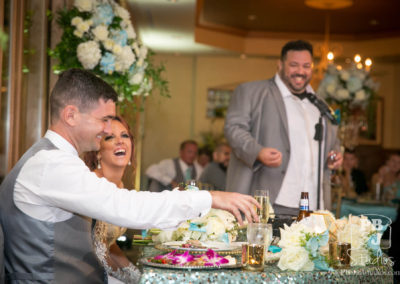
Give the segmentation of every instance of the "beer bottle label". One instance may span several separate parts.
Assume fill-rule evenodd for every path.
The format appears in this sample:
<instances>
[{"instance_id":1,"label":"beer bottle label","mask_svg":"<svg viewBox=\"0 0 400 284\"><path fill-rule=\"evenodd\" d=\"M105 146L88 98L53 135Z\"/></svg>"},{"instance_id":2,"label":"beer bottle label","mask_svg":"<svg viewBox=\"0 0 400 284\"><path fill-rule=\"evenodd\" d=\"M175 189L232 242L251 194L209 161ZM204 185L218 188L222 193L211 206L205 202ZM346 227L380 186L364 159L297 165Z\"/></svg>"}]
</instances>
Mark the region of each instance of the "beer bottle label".
<instances>
[{"instance_id":1,"label":"beer bottle label","mask_svg":"<svg viewBox=\"0 0 400 284\"><path fill-rule=\"evenodd\" d=\"M304 210L307 211L309 210L309 200L307 199L300 199L300 210Z\"/></svg>"}]
</instances>

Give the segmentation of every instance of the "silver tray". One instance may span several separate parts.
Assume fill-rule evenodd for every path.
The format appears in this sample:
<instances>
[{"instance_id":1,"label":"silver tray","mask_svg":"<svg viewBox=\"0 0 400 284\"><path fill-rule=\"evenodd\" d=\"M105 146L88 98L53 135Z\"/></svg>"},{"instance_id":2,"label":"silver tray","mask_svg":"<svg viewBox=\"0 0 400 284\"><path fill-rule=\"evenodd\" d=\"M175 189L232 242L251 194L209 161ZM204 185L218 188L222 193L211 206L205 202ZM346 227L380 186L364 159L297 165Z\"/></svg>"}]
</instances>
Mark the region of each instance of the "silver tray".
<instances>
[{"instance_id":1,"label":"silver tray","mask_svg":"<svg viewBox=\"0 0 400 284\"><path fill-rule=\"evenodd\" d=\"M157 268L173 269L184 270L194 270L192 269L199 270L211 270L224 269L228 269L241 268L242 264L241 263L231 264L222 264L219 266L188 266L172 265L170 264L154 263L147 260L152 258L150 257L145 257L140 259L139 258L139 262L144 265Z\"/></svg>"},{"instance_id":2,"label":"silver tray","mask_svg":"<svg viewBox=\"0 0 400 284\"><path fill-rule=\"evenodd\" d=\"M217 248L213 247L207 248L185 248L177 246L172 246L164 244L156 244L155 247L157 249L170 252L175 250L178 252L183 252L188 251L192 254L201 254L205 253L208 249L212 249L213 250L220 255L239 255L242 253L241 244L243 244L239 242L234 245L235 246L224 248Z\"/></svg>"}]
</instances>

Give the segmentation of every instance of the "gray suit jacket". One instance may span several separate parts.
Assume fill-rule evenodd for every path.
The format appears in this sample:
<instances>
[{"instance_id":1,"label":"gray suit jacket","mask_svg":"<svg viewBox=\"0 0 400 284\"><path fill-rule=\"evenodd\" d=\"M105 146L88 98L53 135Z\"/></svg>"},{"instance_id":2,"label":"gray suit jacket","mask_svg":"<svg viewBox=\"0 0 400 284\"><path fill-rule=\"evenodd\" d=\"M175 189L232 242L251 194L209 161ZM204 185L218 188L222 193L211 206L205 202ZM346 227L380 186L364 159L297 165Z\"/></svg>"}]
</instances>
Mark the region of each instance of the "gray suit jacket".
<instances>
[{"instance_id":1,"label":"gray suit jacket","mask_svg":"<svg viewBox=\"0 0 400 284\"><path fill-rule=\"evenodd\" d=\"M290 156L290 148L286 110L280 91L273 79L240 84L236 89L231 99L225 123L225 135L233 150L230 160L227 176L227 191L238 192L252 195L256 189L269 189L271 204L275 202L284 179ZM278 149L282 154L282 165L276 168L267 167L257 160L257 156L262 147L270 147ZM324 138L323 161L325 161L329 151L334 149L338 150L339 146L336 134L337 128L325 120L326 125ZM325 208L330 209L331 204L330 183L330 171L324 163L323 193Z\"/></svg>"}]
</instances>

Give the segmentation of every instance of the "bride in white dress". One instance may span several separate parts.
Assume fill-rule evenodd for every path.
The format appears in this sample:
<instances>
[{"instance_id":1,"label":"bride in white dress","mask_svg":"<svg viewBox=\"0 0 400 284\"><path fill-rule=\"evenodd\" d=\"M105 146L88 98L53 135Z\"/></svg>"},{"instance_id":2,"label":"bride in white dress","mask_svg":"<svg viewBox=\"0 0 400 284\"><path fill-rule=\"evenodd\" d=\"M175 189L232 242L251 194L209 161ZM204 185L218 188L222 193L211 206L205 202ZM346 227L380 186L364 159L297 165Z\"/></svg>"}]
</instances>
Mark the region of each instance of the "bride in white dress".
<instances>
[{"instance_id":1,"label":"bride in white dress","mask_svg":"<svg viewBox=\"0 0 400 284\"><path fill-rule=\"evenodd\" d=\"M122 176L123 176L126 166L132 164L133 150L133 137L126 122L121 117L117 117L111 121L112 132L102 138L100 150L97 152L90 152L85 154L84 159L89 168L96 173L98 177L103 177L116 184L119 188L123 188ZM108 283L138 283L140 278L140 272L126 257L116 243L117 238L125 233L126 229L98 220L95 223L93 231L93 241L96 254L108 274Z\"/></svg>"}]
</instances>

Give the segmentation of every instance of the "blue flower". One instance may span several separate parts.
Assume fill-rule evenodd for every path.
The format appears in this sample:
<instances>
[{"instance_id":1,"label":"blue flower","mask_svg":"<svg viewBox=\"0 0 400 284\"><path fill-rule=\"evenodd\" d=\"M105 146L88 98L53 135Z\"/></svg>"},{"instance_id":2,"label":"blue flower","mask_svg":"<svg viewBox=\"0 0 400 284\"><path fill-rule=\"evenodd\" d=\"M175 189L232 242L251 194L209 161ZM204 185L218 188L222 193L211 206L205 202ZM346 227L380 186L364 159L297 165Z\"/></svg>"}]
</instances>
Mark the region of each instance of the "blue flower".
<instances>
[{"instance_id":1,"label":"blue flower","mask_svg":"<svg viewBox=\"0 0 400 284\"><path fill-rule=\"evenodd\" d=\"M327 229L325 232L317 237L318 238L318 242L320 247L323 246L324 246L328 243L329 239L329 232Z\"/></svg>"},{"instance_id":2,"label":"blue flower","mask_svg":"<svg viewBox=\"0 0 400 284\"><path fill-rule=\"evenodd\" d=\"M124 30L112 30L111 33L111 37L115 42L121 46L125 46L127 43L127 32Z\"/></svg>"},{"instance_id":3,"label":"blue flower","mask_svg":"<svg viewBox=\"0 0 400 284\"><path fill-rule=\"evenodd\" d=\"M333 271L333 268L329 267L328 263L325 260L320 254L319 257L317 259L313 260L314 266L316 269L324 271Z\"/></svg>"},{"instance_id":4,"label":"blue flower","mask_svg":"<svg viewBox=\"0 0 400 284\"><path fill-rule=\"evenodd\" d=\"M106 74L111 74L114 72L115 68L115 57L112 53L106 52L104 56L101 58L100 65L100 69Z\"/></svg>"},{"instance_id":5,"label":"blue flower","mask_svg":"<svg viewBox=\"0 0 400 284\"><path fill-rule=\"evenodd\" d=\"M316 258L319 247L319 242L317 238L318 237L312 237L307 241L306 246L307 251L309 251L314 258L315 256Z\"/></svg>"},{"instance_id":6,"label":"blue flower","mask_svg":"<svg viewBox=\"0 0 400 284\"><path fill-rule=\"evenodd\" d=\"M381 256L382 254L382 252L380 248L380 241L379 243L377 234L373 234L375 235L370 236L369 240L368 238L367 246L370 251L376 256Z\"/></svg>"},{"instance_id":7,"label":"blue flower","mask_svg":"<svg viewBox=\"0 0 400 284\"><path fill-rule=\"evenodd\" d=\"M93 22L95 26L102 24L106 25L107 26L111 24L114 17L114 14L112 8L110 4L103 4L96 7L97 11L92 18Z\"/></svg>"}]
</instances>

